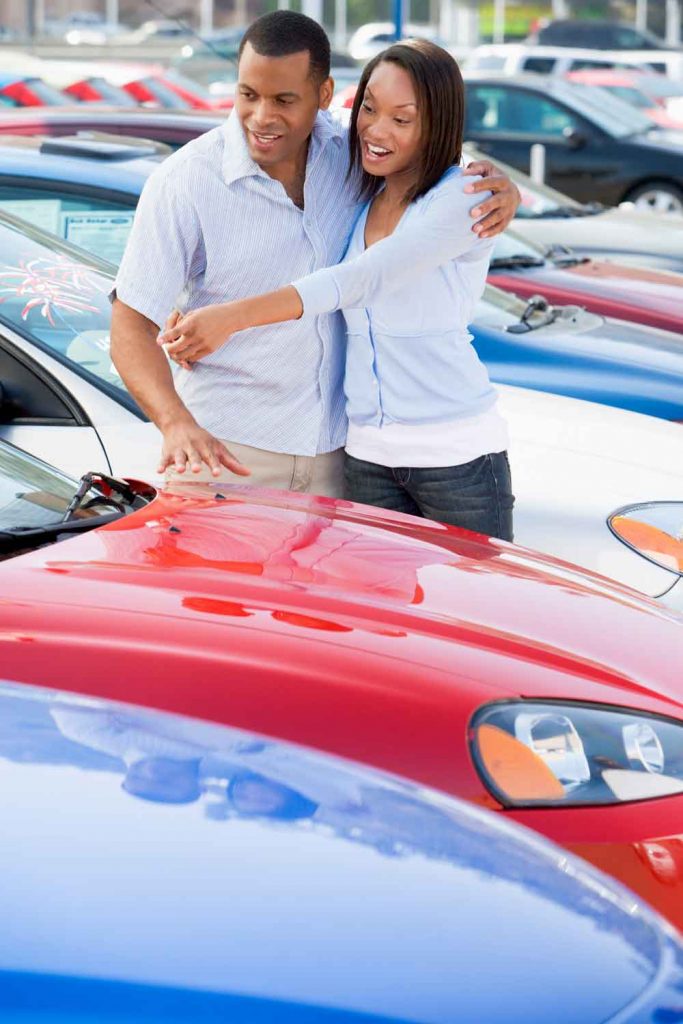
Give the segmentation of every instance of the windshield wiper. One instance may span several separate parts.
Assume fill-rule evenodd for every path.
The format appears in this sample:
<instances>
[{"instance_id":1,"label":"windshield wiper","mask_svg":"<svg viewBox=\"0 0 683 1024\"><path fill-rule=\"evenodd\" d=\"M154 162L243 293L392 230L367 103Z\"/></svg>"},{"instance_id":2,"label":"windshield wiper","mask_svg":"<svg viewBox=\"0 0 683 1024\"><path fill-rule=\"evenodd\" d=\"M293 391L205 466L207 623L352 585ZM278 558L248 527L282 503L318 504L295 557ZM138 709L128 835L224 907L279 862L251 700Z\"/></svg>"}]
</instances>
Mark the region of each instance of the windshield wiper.
<instances>
[{"instance_id":1,"label":"windshield wiper","mask_svg":"<svg viewBox=\"0 0 683 1024\"><path fill-rule=\"evenodd\" d=\"M60 522L43 525L39 527L28 527L20 526L0 531L0 552L6 553L15 550L19 551L32 549L47 541L54 541L66 535L73 535L91 530L115 521L125 513L118 511L106 515L89 517L85 519L74 519L67 522Z\"/></svg>"},{"instance_id":2,"label":"windshield wiper","mask_svg":"<svg viewBox=\"0 0 683 1024\"><path fill-rule=\"evenodd\" d=\"M522 314L519 322L506 327L507 332L515 334L525 333L553 323L559 315L559 310L552 306L544 296L536 295L530 297ZM531 322L533 316L535 322Z\"/></svg>"},{"instance_id":3,"label":"windshield wiper","mask_svg":"<svg viewBox=\"0 0 683 1024\"><path fill-rule=\"evenodd\" d=\"M546 258L552 261L556 266L563 267L570 267L585 263L590 261L589 257L578 255L568 247L562 244L554 244L547 249L545 253Z\"/></svg>"},{"instance_id":4,"label":"windshield wiper","mask_svg":"<svg viewBox=\"0 0 683 1024\"><path fill-rule=\"evenodd\" d=\"M135 494L127 483L102 473L90 472L83 475L80 479L78 488L69 503L61 520L62 524L69 522L79 508L112 507L120 514L125 513L125 505L133 505L135 501ZM95 487L96 479L106 483L109 488L122 496L124 501L119 501L105 494L98 494L86 501L85 498L88 492Z\"/></svg>"},{"instance_id":5,"label":"windshield wiper","mask_svg":"<svg viewBox=\"0 0 683 1024\"><path fill-rule=\"evenodd\" d=\"M532 214L529 219L539 219L570 218L596 215L605 209L604 205L598 202L592 202L588 204L576 205L561 205Z\"/></svg>"},{"instance_id":6,"label":"windshield wiper","mask_svg":"<svg viewBox=\"0 0 683 1024\"><path fill-rule=\"evenodd\" d=\"M493 258L490 263L491 269L538 267L544 265L544 259L539 257L523 254L514 254L509 256Z\"/></svg>"}]
</instances>

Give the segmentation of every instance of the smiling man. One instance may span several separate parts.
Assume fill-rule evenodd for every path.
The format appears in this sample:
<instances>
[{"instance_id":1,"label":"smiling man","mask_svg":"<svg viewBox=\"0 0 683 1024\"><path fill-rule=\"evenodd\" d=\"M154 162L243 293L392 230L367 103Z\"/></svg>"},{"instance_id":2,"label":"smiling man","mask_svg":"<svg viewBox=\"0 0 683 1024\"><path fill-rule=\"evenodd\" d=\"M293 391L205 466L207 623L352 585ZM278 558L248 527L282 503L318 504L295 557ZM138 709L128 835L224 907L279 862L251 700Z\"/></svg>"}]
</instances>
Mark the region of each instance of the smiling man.
<instances>
[{"instance_id":1,"label":"smiling man","mask_svg":"<svg viewBox=\"0 0 683 1024\"><path fill-rule=\"evenodd\" d=\"M112 326L112 359L130 391L164 435L159 472L184 473L189 465L195 479L233 479L236 473L262 485L334 496L342 494L342 452L346 431L343 390L344 330L341 314L306 316L286 324L241 331L211 356L173 376L156 338L173 307L185 311L275 289L342 258L360 207L354 182L348 176L347 132L326 113L333 94L329 41L318 23L295 12L277 11L255 21L242 39L235 109L226 124L190 143L159 166L144 189L116 284ZM493 192L473 213L481 219L473 228L485 237L502 231L514 214L519 199L515 187L487 164L473 166L472 173L487 173L486 181L472 183L472 190Z\"/></svg>"}]
</instances>

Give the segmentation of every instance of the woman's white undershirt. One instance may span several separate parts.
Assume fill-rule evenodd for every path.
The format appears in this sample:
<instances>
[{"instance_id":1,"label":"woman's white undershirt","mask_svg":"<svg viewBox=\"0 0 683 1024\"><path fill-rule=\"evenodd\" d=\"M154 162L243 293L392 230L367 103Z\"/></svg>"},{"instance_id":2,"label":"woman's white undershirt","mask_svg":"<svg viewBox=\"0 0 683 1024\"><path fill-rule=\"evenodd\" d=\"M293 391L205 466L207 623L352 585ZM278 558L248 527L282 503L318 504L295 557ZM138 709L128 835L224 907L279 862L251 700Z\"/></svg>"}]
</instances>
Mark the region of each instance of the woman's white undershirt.
<instances>
[{"instance_id":1,"label":"woman's white undershirt","mask_svg":"<svg viewBox=\"0 0 683 1024\"><path fill-rule=\"evenodd\" d=\"M504 451L508 446L507 425L495 406L477 415L443 423L412 425L394 423L377 426L349 423L345 450L355 458L392 468L403 467L423 468L462 465L486 454Z\"/></svg>"}]
</instances>

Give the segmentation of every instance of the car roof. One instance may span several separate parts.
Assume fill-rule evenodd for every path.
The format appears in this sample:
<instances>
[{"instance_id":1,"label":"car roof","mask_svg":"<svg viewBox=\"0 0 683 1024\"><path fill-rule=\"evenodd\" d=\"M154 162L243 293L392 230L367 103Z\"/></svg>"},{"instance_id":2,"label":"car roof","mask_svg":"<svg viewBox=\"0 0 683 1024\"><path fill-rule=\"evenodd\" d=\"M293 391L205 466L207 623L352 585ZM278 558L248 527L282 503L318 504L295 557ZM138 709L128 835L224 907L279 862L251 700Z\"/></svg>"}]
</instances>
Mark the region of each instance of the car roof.
<instances>
[{"instance_id":1,"label":"car roof","mask_svg":"<svg viewBox=\"0 0 683 1024\"><path fill-rule=\"evenodd\" d=\"M63 136L58 139L42 136L0 136L0 166L2 175L30 179L43 178L50 181L97 186L138 195L147 178L168 152L167 148L158 143L102 133L91 133L88 138L81 136Z\"/></svg>"},{"instance_id":2,"label":"car roof","mask_svg":"<svg viewBox=\"0 0 683 1024\"><path fill-rule=\"evenodd\" d=\"M631 895L548 843L479 810L351 764L256 736L172 716L5 683L0 686L3 830L13 839L0 847L5 926L0 937L0 1013L17 1004L39 1019L98 1020L98 1010L115 1020L157 1021L170 1015L177 1022L215 1021L326 1024L365 1020L437 1023L449 1005L458 1019L478 1020L523 1019L538 1024L571 1000L573 1014L588 1024L604 1020L642 993L659 1004L678 950L661 926ZM248 810L255 790L270 800L271 816ZM504 986L491 985L492 957L506 966ZM185 802L171 802L173 797L185 781ZM573 943L557 944L568 933Z\"/></svg>"}]
</instances>

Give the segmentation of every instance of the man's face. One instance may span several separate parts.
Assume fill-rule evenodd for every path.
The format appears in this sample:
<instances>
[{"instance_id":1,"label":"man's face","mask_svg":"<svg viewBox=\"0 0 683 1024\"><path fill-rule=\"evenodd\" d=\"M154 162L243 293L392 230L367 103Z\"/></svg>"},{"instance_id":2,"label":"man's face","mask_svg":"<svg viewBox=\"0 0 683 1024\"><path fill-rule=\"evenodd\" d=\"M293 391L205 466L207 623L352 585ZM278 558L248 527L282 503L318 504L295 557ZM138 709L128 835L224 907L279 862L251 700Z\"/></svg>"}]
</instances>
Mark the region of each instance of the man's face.
<instances>
[{"instance_id":1,"label":"man's face","mask_svg":"<svg viewBox=\"0 0 683 1024\"><path fill-rule=\"evenodd\" d=\"M235 109L244 130L250 155L255 162L266 170L277 163L296 160L311 133L318 110L328 108L332 96L333 82L328 78L322 84L310 75L310 54L304 51L283 57L268 57L260 55L247 42L239 62Z\"/></svg>"}]
</instances>

